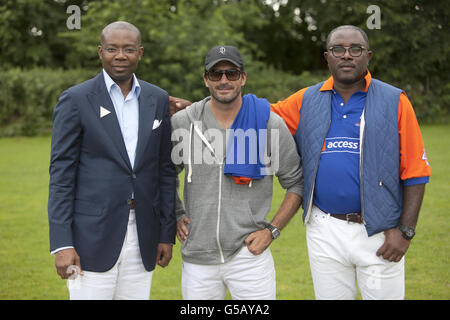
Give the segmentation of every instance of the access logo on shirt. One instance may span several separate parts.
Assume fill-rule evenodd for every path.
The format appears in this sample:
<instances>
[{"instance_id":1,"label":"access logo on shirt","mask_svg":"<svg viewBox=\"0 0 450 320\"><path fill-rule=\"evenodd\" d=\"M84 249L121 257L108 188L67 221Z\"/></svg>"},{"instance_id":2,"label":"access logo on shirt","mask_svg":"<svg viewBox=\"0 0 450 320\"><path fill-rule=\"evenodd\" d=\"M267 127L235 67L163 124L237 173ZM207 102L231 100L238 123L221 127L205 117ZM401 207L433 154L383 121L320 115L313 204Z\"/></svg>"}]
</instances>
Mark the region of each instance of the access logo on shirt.
<instances>
[{"instance_id":1,"label":"access logo on shirt","mask_svg":"<svg viewBox=\"0 0 450 320\"><path fill-rule=\"evenodd\" d=\"M326 138L326 140L324 146L325 147L322 151L322 153L344 152L351 153L359 154L359 138L341 137L335 137L331 138Z\"/></svg>"}]
</instances>

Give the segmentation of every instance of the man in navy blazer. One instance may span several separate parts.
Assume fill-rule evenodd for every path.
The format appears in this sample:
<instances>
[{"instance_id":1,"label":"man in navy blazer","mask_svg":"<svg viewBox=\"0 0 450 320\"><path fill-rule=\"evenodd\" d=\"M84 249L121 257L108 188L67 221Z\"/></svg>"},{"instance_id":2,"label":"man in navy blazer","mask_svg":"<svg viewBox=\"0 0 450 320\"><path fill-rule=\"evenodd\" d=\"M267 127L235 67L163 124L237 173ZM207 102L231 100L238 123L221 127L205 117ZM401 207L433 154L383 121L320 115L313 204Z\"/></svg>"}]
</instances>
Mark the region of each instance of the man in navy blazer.
<instances>
[{"instance_id":1,"label":"man in navy blazer","mask_svg":"<svg viewBox=\"0 0 450 320\"><path fill-rule=\"evenodd\" d=\"M115 22L105 27L102 32L98 53L104 69L96 77L63 92L54 110L51 150L49 198L48 206L50 241L50 251L55 254L57 273L63 278L69 278L70 299L149 299L151 278L156 263L163 267L167 266L172 256L172 246L175 242L176 219L174 211L176 172L170 157L171 152L169 102L168 93L151 84L136 78L134 74L143 51L139 29L127 22Z\"/></svg>"}]
</instances>

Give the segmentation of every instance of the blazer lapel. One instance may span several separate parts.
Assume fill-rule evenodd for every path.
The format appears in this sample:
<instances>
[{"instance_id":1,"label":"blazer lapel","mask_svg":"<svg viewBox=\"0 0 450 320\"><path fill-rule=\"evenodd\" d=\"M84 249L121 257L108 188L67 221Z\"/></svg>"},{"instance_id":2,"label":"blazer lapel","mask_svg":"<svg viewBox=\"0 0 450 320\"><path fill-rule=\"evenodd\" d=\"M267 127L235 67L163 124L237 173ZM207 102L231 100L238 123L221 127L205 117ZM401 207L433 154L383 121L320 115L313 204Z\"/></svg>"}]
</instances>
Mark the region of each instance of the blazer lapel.
<instances>
[{"instance_id":1,"label":"blazer lapel","mask_svg":"<svg viewBox=\"0 0 450 320\"><path fill-rule=\"evenodd\" d=\"M138 140L136 149L135 170L137 170L141 164L142 159L144 156L145 149L148 143L150 136L152 132L156 109L156 102L154 98L149 90L144 90L145 86L141 85L141 92L138 99L139 103L139 117Z\"/></svg>"},{"instance_id":2,"label":"blazer lapel","mask_svg":"<svg viewBox=\"0 0 450 320\"><path fill-rule=\"evenodd\" d=\"M96 77L95 90L88 94L88 98L90 101L95 114L98 117L99 121L113 142L126 166L131 170L132 168L128 155L118 120L113 103L106 88L104 80L103 73L101 73Z\"/></svg>"}]
</instances>

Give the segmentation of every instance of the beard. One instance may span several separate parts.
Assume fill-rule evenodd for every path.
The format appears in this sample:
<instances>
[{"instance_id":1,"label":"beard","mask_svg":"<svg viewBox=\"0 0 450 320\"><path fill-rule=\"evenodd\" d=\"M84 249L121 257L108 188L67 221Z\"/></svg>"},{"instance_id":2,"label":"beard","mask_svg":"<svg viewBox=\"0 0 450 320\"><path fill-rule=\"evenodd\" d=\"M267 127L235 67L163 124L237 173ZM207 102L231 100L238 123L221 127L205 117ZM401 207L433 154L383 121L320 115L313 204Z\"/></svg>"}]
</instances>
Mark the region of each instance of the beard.
<instances>
[{"instance_id":1,"label":"beard","mask_svg":"<svg viewBox=\"0 0 450 320\"><path fill-rule=\"evenodd\" d=\"M219 85L213 88L209 88L211 96L217 101L223 104L229 104L235 101L241 94L241 87L234 87L230 85L226 84L222 84L224 85ZM232 90L229 94L225 95L219 95L217 91L223 89L230 89Z\"/></svg>"}]
</instances>

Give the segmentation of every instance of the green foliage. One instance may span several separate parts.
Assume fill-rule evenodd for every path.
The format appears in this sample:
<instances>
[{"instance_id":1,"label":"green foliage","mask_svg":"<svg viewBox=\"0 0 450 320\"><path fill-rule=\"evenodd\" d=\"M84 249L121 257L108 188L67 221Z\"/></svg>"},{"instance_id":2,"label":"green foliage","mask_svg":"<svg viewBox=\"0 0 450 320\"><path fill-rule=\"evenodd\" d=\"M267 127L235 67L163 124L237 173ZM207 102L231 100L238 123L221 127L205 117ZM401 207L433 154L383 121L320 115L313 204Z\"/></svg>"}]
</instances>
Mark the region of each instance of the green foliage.
<instances>
[{"instance_id":1,"label":"green foliage","mask_svg":"<svg viewBox=\"0 0 450 320\"><path fill-rule=\"evenodd\" d=\"M80 32L66 32L61 35L72 39L74 49L68 56L68 60L77 66L93 68L100 66L96 52L100 41L99 36L101 31L106 24L119 20L126 20L137 26L142 31L142 44L144 48L144 54L137 72L138 77L153 83L169 91L171 95L196 100L203 98L208 92L203 83L204 58L209 49L215 46L223 44L233 45L239 47L247 65L251 65L253 60L249 50L257 50L254 44L245 41L243 33L236 31L236 27L241 26L245 20L247 25L255 26L266 23L260 15L259 7L255 5L256 1L217 3L208 0L196 1L181 0L177 1L164 0L160 1L141 1L139 7L129 1L105 1L99 0L90 4Z\"/></svg>"},{"instance_id":2,"label":"green foliage","mask_svg":"<svg viewBox=\"0 0 450 320\"><path fill-rule=\"evenodd\" d=\"M100 70L75 69L71 70L40 68L25 70L14 68L0 74L0 132L0 136L30 136L50 132L51 128L53 109L57 102L58 98L63 91L96 75ZM263 64L258 61L249 66L247 71L249 74L247 84L243 93L253 93L274 102L285 97L298 88L316 83L326 77L325 73L313 74L306 72L299 76L291 75L269 68L265 68ZM204 86L201 71L197 74L193 73L186 74L187 82L191 84L189 95L183 95L183 86L178 87L171 84L169 78L163 78L156 84L179 91L179 96L183 97L187 96L194 101L196 97L201 98L209 94ZM178 72L183 73L183 69L179 66ZM174 74L178 70L171 70ZM171 65L172 69L177 65Z\"/></svg>"},{"instance_id":3,"label":"green foliage","mask_svg":"<svg viewBox=\"0 0 450 320\"><path fill-rule=\"evenodd\" d=\"M284 98L305 86L326 79L329 73L323 58L326 36L331 29L342 24L356 25L367 31L373 56L370 67L373 76L405 90L412 103L420 122L448 122L450 105L450 47L448 43L448 17L450 13L450 3L446 1L401 0L397 1L381 0L371 2L379 7L381 14L381 29L368 30L366 23L369 16L367 2L347 0L287 0L142 0L138 1L118 0L3 0L0 5L0 41L2 45L0 64L4 71L0 77L1 90L0 105L0 135L34 134L50 126L52 109L59 94L68 87L101 70L101 65L97 53L101 30L109 23L119 20L126 20L136 25L142 31L142 44L145 50L137 72L138 77L162 87L172 95L195 101L209 94L202 80L204 56L211 47L224 44L234 45L239 48L244 58L248 80L244 90L273 101ZM69 15L65 10L73 3L81 8L81 30L68 30L66 24Z\"/></svg>"},{"instance_id":4,"label":"green foliage","mask_svg":"<svg viewBox=\"0 0 450 320\"><path fill-rule=\"evenodd\" d=\"M259 97L263 97L267 99L272 103L282 100L300 89L317 83L327 79L330 75L326 72L317 71L313 73L306 71L299 75L294 75L274 69L273 67L267 67L262 63L254 62L247 70L247 82L243 90L243 93L252 93Z\"/></svg>"},{"instance_id":5,"label":"green foliage","mask_svg":"<svg viewBox=\"0 0 450 320\"><path fill-rule=\"evenodd\" d=\"M324 79L327 74L321 73L322 78L313 77L307 72L299 76L268 67L264 63L253 58L253 54L259 50L254 44L246 42L243 33L236 32L235 27L244 25L248 28L258 27L265 24L258 6L254 5L255 1L221 3L217 5L209 1L193 1L181 0L175 5L170 1L142 1L140 6L133 5L131 1L98 1L89 2L89 8L83 19L80 31L67 31L60 33L60 39L70 39L72 48L66 57L66 64L74 68L86 68L95 72L84 71L80 69L66 70L61 69L51 70L41 68L29 70L12 69L0 76L1 94L0 105L4 106L0 112L0 135L31 135L50 129L53 109L60 94L69 87L87 79L88 74L92 76L102 67L97 54L97 47L100 42L100 32L106 24L119 20L128 20L141 29L144 54L137 71L137 77L162 87L173 96L183 97L192 101L200 100L209 94L203 82L204 58L209 49L214 46L224 44L234 45L241 49L248 77L245 93L252 93L273 101L286 97L300 88Z\"/></svg>"},{"instance_id":6,"label":"green foliage","mask_svg":"<svg viewBox=\"0 0 450 320\"><path fill-rule=\"evenodd\" d=\"M384 3L382 12L383 18L382 30L369 32L372 50L374 50L374 74L404 89L413 103L418 118L424 122L443 122L448 121L450 106L450 71L449 67L450 48L448 44L448 15L450 7L448 1L422 1L412 2L404 0Z\"/></svg>"},{"instance_id":7,"label":"green foliage","mask_svg":"<svg viewBox=\"0 0 450 320\"><path fill-rule=\"evenodd\" d=\"M69 4L73 4L81 6L84 0L71 0L64 4L62 1L22 0L2 0L0 4L0 42L2 46L0 64L1 68L20 67L29 68L37 66L60 67L64 66L66 55L70 49L71 43L59 37L57 32L66 30L66 20L68 16L66 13L66 8Z\"/></svg>"},{"instance_id":8,"label":"green foliage","mask_svg":"<svg viewBox=\"0 0 450 320\"><path fill-rule=\"evenodd\" d=\"M93 76L96 73L86 70L70 70L37 68L28 70L23 70L19 68L14 68L0 74L0 107L0 136L7 136L20 135L29 136L44 132L49 131L51 127L53 108L56 104L60 94L69 87L84 81Z\"/></svg>"},{"instance_id":9,"label":"green foliage","mask_svg":"<svg viewBox=\"0 0 450 320\"><path fill-rule=\"evenodd\" d=\"M355 25L363 29L368 35L373 56L370 65L370 71L374 77L403 89L411 100L420 122L448 122L450 113L450 47L448 43L448 21L450 13L450 2L434 0L423 1L397 0L399 1L379 0L370 2L349 0L332 1L328 0L291 0L287 1L268 1L279 5L275 11L263 5L266 18L271 21L262 28L262 32L246 33L246 38L259 44L265 54L262 60L266 63L297 74L304 70L327 68L322 54L325 48L326 37L331 30L340 25ZM369 5L377 5L380 9L380 29L368 29L367 21L371 14L366 12Z\"/></svg>"}]
</instances>

